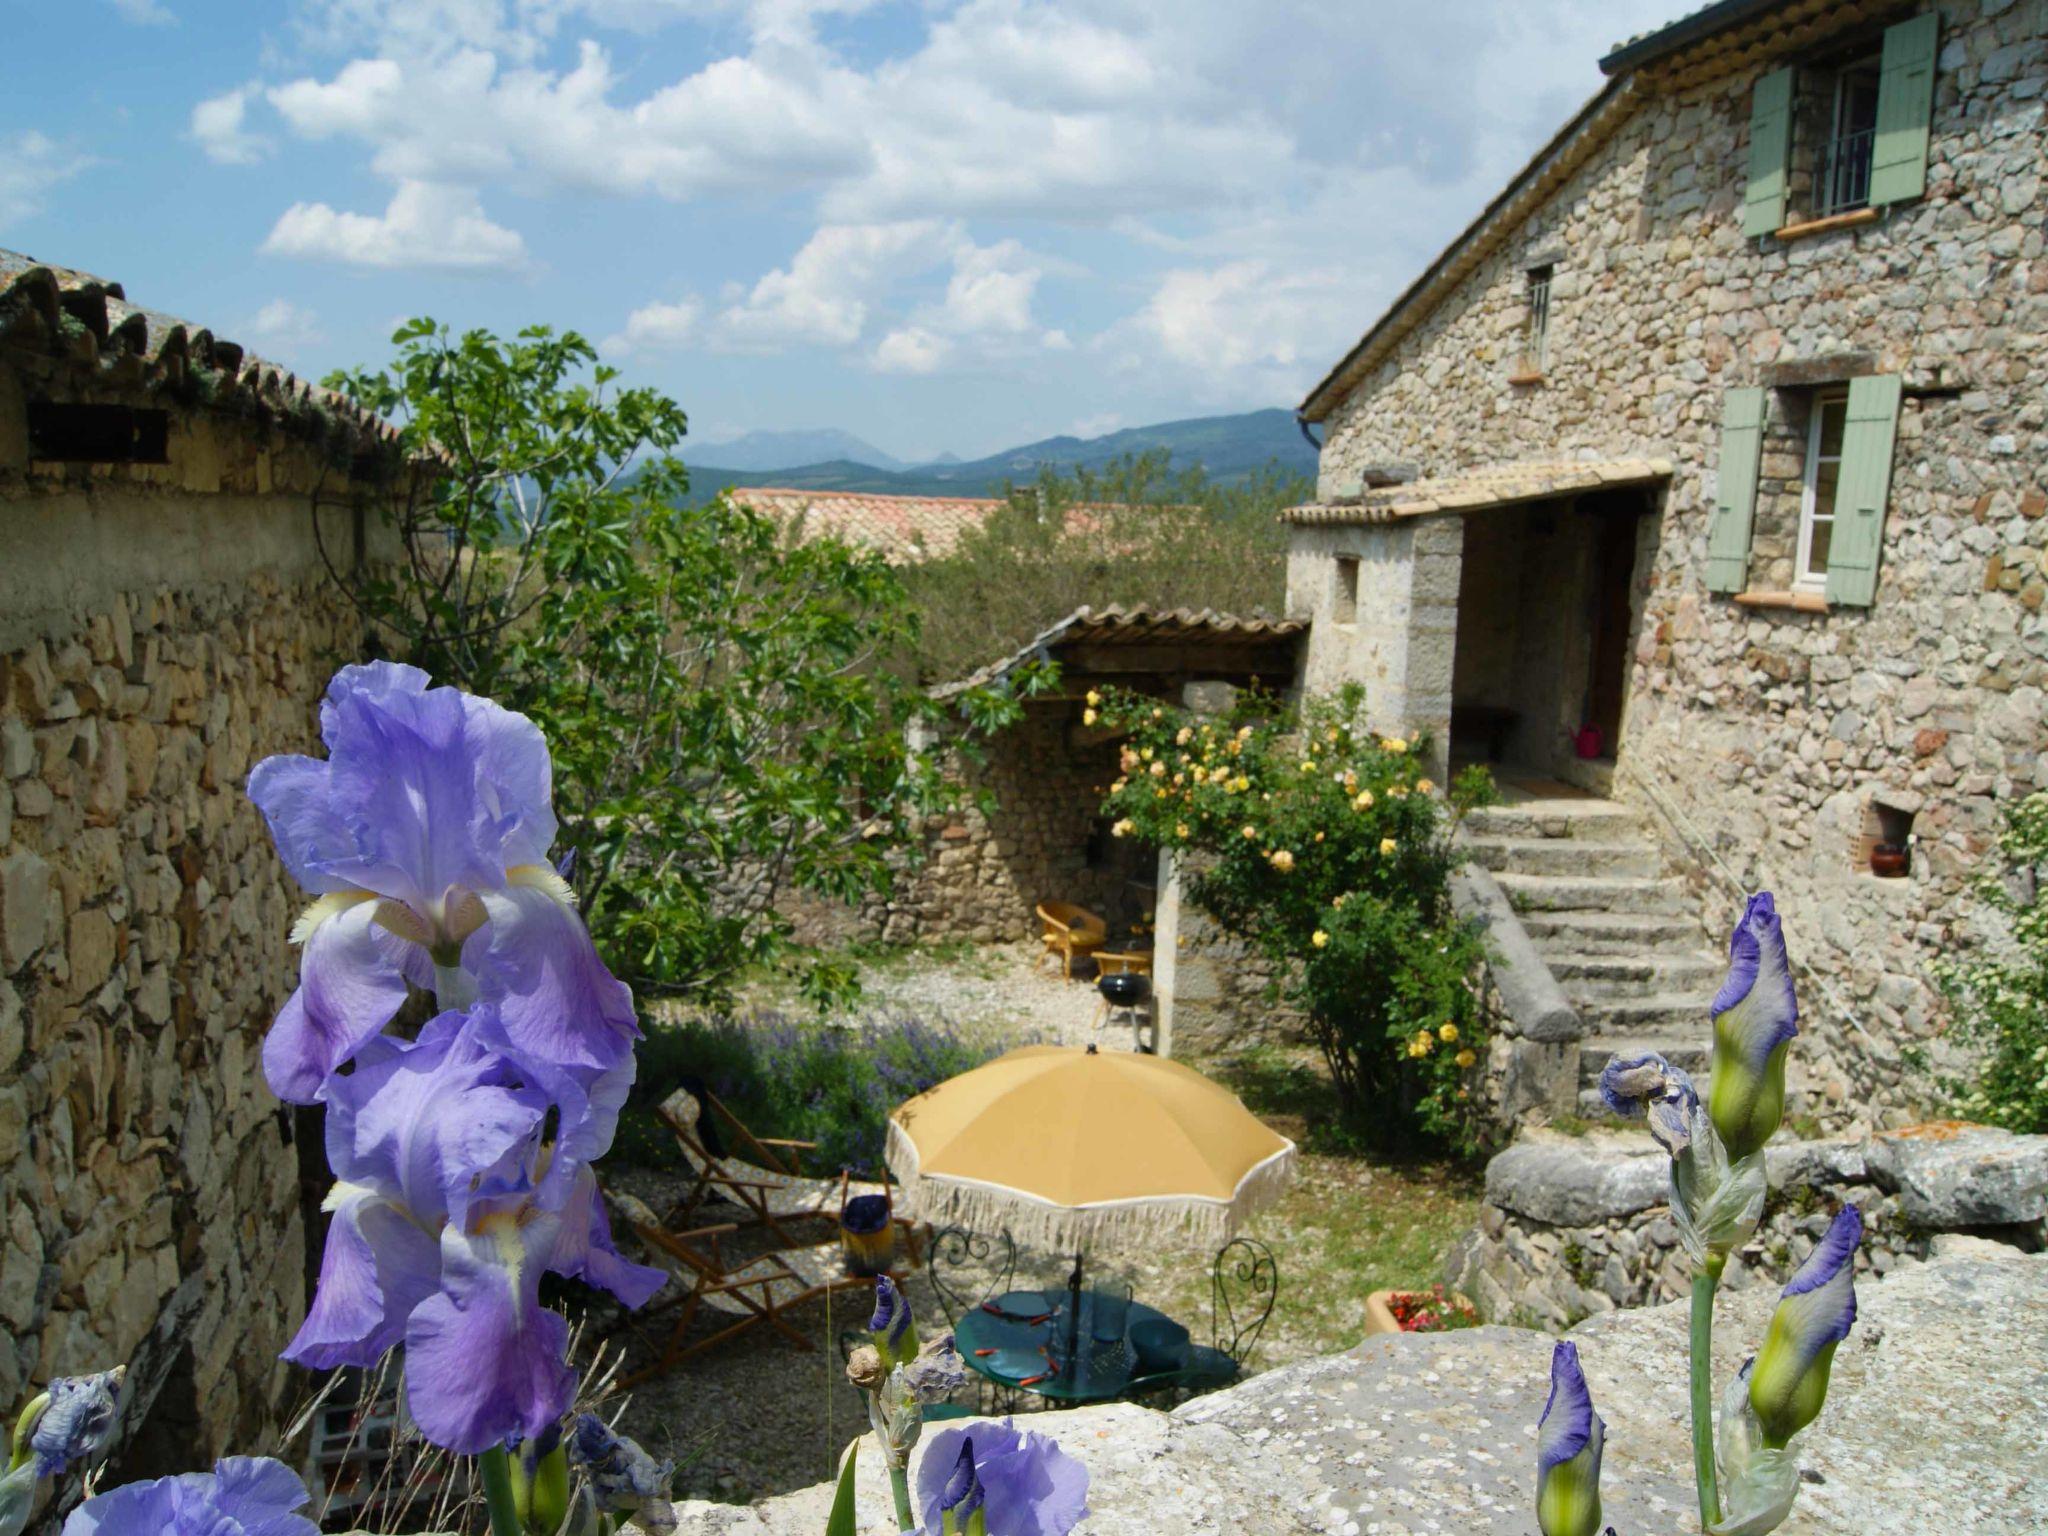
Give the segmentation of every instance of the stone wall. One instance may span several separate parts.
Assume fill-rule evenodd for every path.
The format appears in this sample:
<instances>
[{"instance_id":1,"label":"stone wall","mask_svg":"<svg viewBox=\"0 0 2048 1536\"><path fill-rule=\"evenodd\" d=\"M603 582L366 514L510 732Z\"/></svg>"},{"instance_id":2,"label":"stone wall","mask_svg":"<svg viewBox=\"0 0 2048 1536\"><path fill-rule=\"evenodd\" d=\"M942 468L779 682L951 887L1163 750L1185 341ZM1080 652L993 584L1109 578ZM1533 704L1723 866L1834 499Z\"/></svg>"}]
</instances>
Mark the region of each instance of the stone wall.
<instances>
[{"instance_id":1,"label":"stone wall","mask_svg":"<svg viewBox=\"0 0 2048 1536\"><path fill-rule=\"evenodd\" d=\"M1454 1246L1446 1262L1446 1284L1470 1297L1485 1319L1556 1328L1598 1312L1675 1300L1689 1292L1690 1272L1668 1204L1668 1158L1641 1132L1628 1135L1538 1136L1520 1141L1489 1163L1481 1221ZM1807 1256L1841 1205L1856 1204L1865 1222L1858 1269L1883 1275L1905 1260L1926 1258L1939 1234L1959 1232L1988 1236L2030 1252L2041 1252L2048 1209L2048 1138L1944 1123L1859 1139L1784 1142L1767 1148L1770 1194L1755 1238L1731 1257L1723 1283L1731 1289L1780 1284Z\"/></svg>"},{"instance_id":2,"label":"stone wall","mask_svg":"<svg viewBox=\"0 0 2048 1536\"><path fill-rule=\"evenodd\" d=\"M921 861L911 864L892 891L853 910L812 902L800 906L799 925L806 938L878 937L892 943L945 941L1004 942L1035 937L1042 929L1033 909L1044 900L1078 902L1108 920L1114 940L1130 922L1150 919L1152 904L1150 852L1108 837L1100 806L1118 772L1116 738L1082 725L1076 700L1030 702L1022 720L980 744L979 754L953 753L948 767L960 790L957 810L929 821Z\"/></svg>"},{"instance_id":3,"label":"stone wall","mask_svg":"<svg viewBox=\"0 0 2048 1536\"><path fill-rule=\"evenodd\" d=\"M1808 1032L1843 1094L1893 1122L1911 1117L1901 1050L1934 1035L1939 1007L1924 968L1973 931L1967 882L1999 825L2002 802L2048 783L2048 521L2047 254L2044 250L2043 99L2048 77L2048 3L1944 3L1927 196L1862 225L1791 241L1745 239L1740 230L1751 86L1773 59L1716 81L1644 98L1607 141L1499 243L1330 415L1320 469L1325 500L1356 487L1366 467L1406 462L1428 477L1470 466L1561 458L1667 457L1675 461L1636 633L1616 787L1626 797L1656 792L1676 848L1703 870L1709 929L1723 929L1740 886L1774 888L1805 975ZM1816 612L1741 604L1706 592L1706 540L1725 390L1812 379L1816 371L1904 374L1907 378L1875 604ZM1785 576L1798 396L1776 389L1749 581L1759 591ZM1398 724L1438 724L1453 668L1434 621L1411 627L1398 677L1364 679ZM1323 615L1330 554L1341 541L1369 551L1455 521L1441 516L1406 527L1302 528L1290 569L1290 612ZM1547 372L1537 384L1515 384L1528 264L1554 260ZM1909 878L1875 879L1862 860L1874 832L1908 817L1915 843ZM1334 672L1335 637L1318 621L1310 671ZM1440 578L1419 569L1393 575L1402 602ZM1464 520L1466 541L1488 538L1487 512Z\"/></svg>"},{"instance_id":4,"label":"stone wall","mask_svg":"<svg viewBox=\"0 0 2048 1536\"><path fill-rule=\"evenodd\" d=\"M174 412L168 465L30 465L21 404L65 382L0 366L0 1079L0 1178L8 1193L0 1252L0 1403L15 1403L48 1377L130 1363L115 1476L188 1469L223 1451L262 1449L285 1409L286 1368L276 1357L304 1315L307 1251L294 1123L268 1091L259 1068L260 1040L297 977L286 934L301 902L242 788L251 765L270 752L317 750L315 704L334 666L357 654L359 625L320 569L309 510L312 487L347 487L325 450L243 419ZM347 508L322 516L330 547L346 555L363 535Z\"/></svg>"}]
</instances>

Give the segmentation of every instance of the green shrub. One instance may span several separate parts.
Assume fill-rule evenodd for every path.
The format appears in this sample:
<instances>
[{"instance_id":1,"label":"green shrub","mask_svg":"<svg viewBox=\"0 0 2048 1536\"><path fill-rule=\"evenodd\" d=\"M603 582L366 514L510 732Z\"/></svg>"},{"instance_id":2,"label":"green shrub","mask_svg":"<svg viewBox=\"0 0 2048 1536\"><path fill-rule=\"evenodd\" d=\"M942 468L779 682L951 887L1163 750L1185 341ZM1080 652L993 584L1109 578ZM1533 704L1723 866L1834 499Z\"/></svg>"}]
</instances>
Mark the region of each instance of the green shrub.
<instances>
[{"instance_id":1,"label":"green shrub","mask_svg":"<svg viewBox=\"0 0 2048 1536\"><path fill-rule=\"evenodd\" d=\"M762 1013L743 1017L696 1017L680 1024L651 1026L638 1051L638 1076L621 1119L614 1155L647 1167L680 1167L673 1136L655 1113L658 1104L692 1078L709 1088L757 1136L816 1142L818 1150L801 1154L805 1172L822 1176L846 1168L873 1175L882 1165L888 1113L899 1103L992 1058L1003 1049L971 1043L947 1022L930 1023L909 1016L853 1024ZM744 1150L727 1144L725 1151L744 1156Z\"/></svg>"},{"instance_id":2,"label":"green shrub","mask_svg":"<svg viewBox=\"0 0 2048 1536\"><path fill-rule=\"evenodd\" d=\"M1955 1006L1955 1035L1983 1052L1973 1081L1947 1083L1960 1113L2025 1134L2048 1132L2048 907L2041 898L2042 875L2048 868L2048 792L2036 792L2011 807L1998 843L2000 863L1981 877L1976 888L1988 908L2002 916L2006 930L1996 942L1965 958L1939 961L1932 970Z\"/></svg>"},{"instance_id":3,"label":"green shrub","mask_svg":"<svg viewBox=\"0 0 2048 1536\"><path fill-rule=\"evenodd\" d=\"M1283 992L1305 1012L1348 1119L1361 1137L1384 1149L1421 1137L1460 1151L1476 1150L1484 1131L1476 1090L1486 1053L1485 1021L1472 981L1484 954L1476 929L1451 912L1447 880L1459 861L1450 836L1459 809L1490 794L1490 781L1462 774L1447 802L1424 773L1423 743L1381 738L1358 724L1363 693L1352 688L1296 709L1275 710L1248 699L1239 719L1208 721L1130 693L1091 694L1088 721L1127 732L1120 777L1106 803L1114 831L1181 854L1190 899L1272 960Z\"/></svg>"}]
</instances>

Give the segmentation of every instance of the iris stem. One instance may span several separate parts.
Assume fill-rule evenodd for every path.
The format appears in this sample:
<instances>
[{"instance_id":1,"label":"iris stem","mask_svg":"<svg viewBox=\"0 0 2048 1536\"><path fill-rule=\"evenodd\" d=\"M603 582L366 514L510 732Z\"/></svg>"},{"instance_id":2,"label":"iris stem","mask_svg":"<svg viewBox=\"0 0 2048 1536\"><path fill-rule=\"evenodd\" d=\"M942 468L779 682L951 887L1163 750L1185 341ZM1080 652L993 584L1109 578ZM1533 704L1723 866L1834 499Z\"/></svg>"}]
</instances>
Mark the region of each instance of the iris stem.
<instances>
[{"instance_id":1,"label":"iris stem","mask_svg":"<svg viewBox=\"0 0 2048 1536\"><path fill-rule=\"evenodd\" d=\"M915 1533L918 1528L910 1497L907 1468L891 1465L889 1471L899 1531Z\"/></svg>"},{"instance_id":2,"label":"iris stem","mask_svg":"<svg viewBox=\"0 0 2048 1536\"><path fill-rule=\"evenodd\" d=\"M478 1457L478 1472L483 1485L492 1536L523 1536L523 1523L519 1515L509 1452L502 1446L495 1446Z\"/></svg>"},{"instance_id":3,"label":"iris stem","mask_svg":"<svg viewBox=\"0 0 2048 1536\"><path fill-rule=\"evenodd\" d=\"M1690 1332L1690 1395L1697 1496L1703 1528L1710 1528L1721 1520L1721 1509L1716 1471L1712 1398L1712 1324L1715 1295L1725 1263L1725 1255L1711 1253L1704 1268L1693 1276L1691 1291Z\"/></svg>"}]
</instances>

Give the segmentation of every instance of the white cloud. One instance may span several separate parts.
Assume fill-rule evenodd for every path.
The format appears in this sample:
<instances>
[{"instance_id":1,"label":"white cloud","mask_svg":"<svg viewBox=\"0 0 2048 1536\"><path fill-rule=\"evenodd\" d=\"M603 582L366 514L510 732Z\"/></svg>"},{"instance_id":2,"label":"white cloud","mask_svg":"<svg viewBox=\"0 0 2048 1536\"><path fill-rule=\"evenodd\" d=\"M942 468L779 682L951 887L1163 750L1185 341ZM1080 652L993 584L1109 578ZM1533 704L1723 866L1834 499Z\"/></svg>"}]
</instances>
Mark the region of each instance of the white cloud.
<instances>
[{"instance_id":1,"label":"white cloud","mask_svg":"<svg viewBox=\"0 0 2048 1536\"><path fill-rule=\"evenodd\" d=\"M323 203L297 203L284 212L262 246L264 253L377 268L517 269L525 265L525 248L519 233L494 223L485 215L475 194L464 189L418 181L401 181L382 216L339 211Z\"/></svg>"},{"instance_id":2,"label":"white cloud","mask_svg":"<svg viewBox=\"0 0 2048 1536\"><path fill-rule=\"evenodd\" d=\"M290 353L316 344L326 339L314 311L281 297L263 305L243 328L243 338L262 349L269 349L281 353Z\"/></svg>"},{"instance_id":3,"label":"white cloud","mask_svg":"<svg viewBox=\"0 0 2048 1536\"><path fill-rule=\"evenodd\" d=\"M93 163L91 157L68 150L36 130L25 130L0 138L0 227L42 212L46 196L52 189Z\"/></svg>"},{"instance_id":4,"label":"white cloud","mask_svg":"<svg viewBox=\"0 0 2048 1536\"><path fill-rule=\"evenodd\" d=\"M177 17L157 0L110 0L114 7L126 19L134 24L156 26L175 25Z\"/></svg>"},{"instance_id":5,"label":"white cloud","mask_svg":"<svg viewBox=\"0 0 2048 1536\"><path fill-rule=\"evenodd\" d=\"M927 374L936 372L951 359L954 349L951 341L919 326L907 326L890 332L877 344L871 360L877 371L888 373Z\"/></svg>"},{"instance_id":6,"label":"white cloud","mask_svg":"<svg viewBox=\"0 0 2048 1536\"><path fill-rule=\"evenodd\" d=\"M944 262L953 234L936 220L913 220L882 224L820 226L786 268L771 271L758 280L747 294L720 314L715 333L722 344L741 350L769 350L795 344L852 345L863 335L871 306L892 278Z\"/></svg>"},{"instance_id":7,"label":"white cloud","mask_svg":"<svg viewBox=\"0 0 2048 1536\"><path fill-rule=\"evenodd\" d=\"M677 350L694 340L701 315L701 303L692 296L675 302L654 302L630 312L623 330L604 339L600 346L602 352L613 356Z\"/></svg>"},{"instance_id":8,"label":"white cloud","mask_svg":"<svg viewBox=\"0 0 2048 1536\"><path fill-rule=\"evenodd\" d=\"M247 128L248 105L256 90L255 86L242 86L195 104L190 116L190 133L210 159L222 164L245 165L254 163L269 153L272 147L269 140Z\"/></svg>"}]
</instances>

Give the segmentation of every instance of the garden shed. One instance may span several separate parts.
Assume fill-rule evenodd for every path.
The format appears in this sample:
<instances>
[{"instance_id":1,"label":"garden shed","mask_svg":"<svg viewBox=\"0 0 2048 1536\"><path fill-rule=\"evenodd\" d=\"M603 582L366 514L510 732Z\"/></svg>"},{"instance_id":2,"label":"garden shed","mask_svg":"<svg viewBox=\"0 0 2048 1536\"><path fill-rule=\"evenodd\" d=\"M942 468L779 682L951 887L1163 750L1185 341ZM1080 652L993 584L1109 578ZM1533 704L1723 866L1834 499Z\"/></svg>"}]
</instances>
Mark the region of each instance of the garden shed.
<instances>
[{"instance_id":1,"label":"garden shed","mask_svg":"<svg viewBox=\"0 0 2048 1536\"><path fill-rule=\"evenodd\" d=\"M1230 689L1257 687L1284 694L1294 687L1306 622L1237 617L1209 611L1083 606L970 676L934 690L941 701L976 686L1000 686L1031 663L1057 663L1058 684L1025 700L1022 720L981 745L980 760L962 754L958 765L968 796L956 813L935 819L926 831L927 862L866 917L890 940L962 938L985 942L1025 938L1038 931L1033 907L1047 898L1077 902L1108 919L1113 935L1152 917L1157 875L1150 852L1111 837L1100 803L1117 770L1117 738L1085 721L1089 691L1119 686L1175 702L1228 700Z\"/></svg>"}]
</instances>

